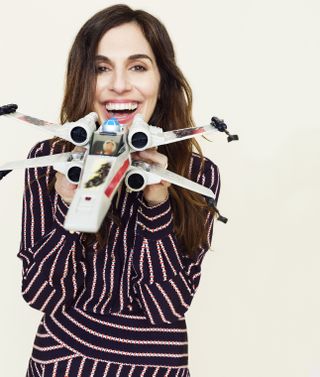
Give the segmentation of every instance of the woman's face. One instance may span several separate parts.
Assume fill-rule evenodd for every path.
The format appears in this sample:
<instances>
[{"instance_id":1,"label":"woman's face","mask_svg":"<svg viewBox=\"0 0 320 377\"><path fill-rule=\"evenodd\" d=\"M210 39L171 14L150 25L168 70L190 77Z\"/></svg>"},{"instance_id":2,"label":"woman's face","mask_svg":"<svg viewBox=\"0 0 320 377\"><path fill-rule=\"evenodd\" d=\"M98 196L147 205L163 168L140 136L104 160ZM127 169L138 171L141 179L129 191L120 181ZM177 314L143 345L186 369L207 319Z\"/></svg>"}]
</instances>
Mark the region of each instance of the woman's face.
<instances>
[{"instance_id":1,"label":"woman's face","mask_svg":"<svg viewBox=\"0 0 320 377\"><path fill-rule=\"evenodd\" d=\"M115 117L122 124L131 125L134 115L138 113L142 114L147 123L150 119L156 106L160 84L160 75L152 49L142 32L139 26L134 22L130 22L111 29L105 33L98 45L96 56L96 66L97 78L94 101L94 111L98 113L100 122Z\"/></svg>"}]
</instances>

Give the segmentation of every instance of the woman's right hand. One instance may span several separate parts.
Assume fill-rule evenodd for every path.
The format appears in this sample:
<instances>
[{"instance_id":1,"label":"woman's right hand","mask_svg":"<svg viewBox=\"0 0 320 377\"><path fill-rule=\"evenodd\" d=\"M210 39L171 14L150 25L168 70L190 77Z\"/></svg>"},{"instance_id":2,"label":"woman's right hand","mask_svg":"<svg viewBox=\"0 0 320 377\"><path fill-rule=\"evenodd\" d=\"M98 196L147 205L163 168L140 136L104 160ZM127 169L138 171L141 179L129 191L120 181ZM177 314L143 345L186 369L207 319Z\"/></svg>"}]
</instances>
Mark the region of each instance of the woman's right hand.
<instances>
[{"instance_id":1,"label":"woman's right hand","mask_svg":"<svg viewBox=\"0 0 320 377\"><path fill-rule=\"evenodd\" d=\"M55 189L56 191L67 204L71 203L78 185L74 184L73 184L67 179L65 175L57 171L56 176Z\"/></svg>"}]
</instances>

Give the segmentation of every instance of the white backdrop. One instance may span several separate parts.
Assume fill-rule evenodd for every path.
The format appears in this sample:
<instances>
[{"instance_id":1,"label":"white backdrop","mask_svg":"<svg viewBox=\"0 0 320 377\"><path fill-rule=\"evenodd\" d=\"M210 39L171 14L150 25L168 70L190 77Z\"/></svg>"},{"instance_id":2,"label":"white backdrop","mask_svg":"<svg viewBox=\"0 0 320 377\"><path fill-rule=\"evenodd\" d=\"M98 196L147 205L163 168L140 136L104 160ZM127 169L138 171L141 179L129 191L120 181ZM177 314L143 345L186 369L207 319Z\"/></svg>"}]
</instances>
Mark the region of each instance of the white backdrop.
<instances>
[{"instance_id":1,"label":"white backdrop","mask_svg":"<svg viewBox=\"0 0 320 377\"><path fill-rule=\"evenodd\" d=\"M201 284L187 317L189 331L190 367L193 377L320 377L320 367L319 240L319 151L320 25L320 4L318 0L248 0L202 1L132 0L125 3L151 12L164 22L175 44L179 64L193 87L195 120L198 125L207 124L212 115L223 117L232 132L240 134L240 141L228 144L223 135L215 135L212 143L202 141L205 154L219 165L222 178L222 189L219 206L222 213L229 217L229 223L215 225L214 252L208 254L204 262ZM1 42L1 62L0 103L18 103L21 112L57 122L62 96L66 57L76 32L91 15L114 2L94 0L88 2L70 1L13 0L1 6L0 38ZM1 300L1 376L24 376L41 313L27 306L20 294L21 265L16 256L20 240L20 222L24 172L14 172L0 182L2 260L0 274ZM6 119L0 119L2 146L0 150L0 163L23 158L37 141L47 138L47 134Z\"/></svg>"}]
</instances>

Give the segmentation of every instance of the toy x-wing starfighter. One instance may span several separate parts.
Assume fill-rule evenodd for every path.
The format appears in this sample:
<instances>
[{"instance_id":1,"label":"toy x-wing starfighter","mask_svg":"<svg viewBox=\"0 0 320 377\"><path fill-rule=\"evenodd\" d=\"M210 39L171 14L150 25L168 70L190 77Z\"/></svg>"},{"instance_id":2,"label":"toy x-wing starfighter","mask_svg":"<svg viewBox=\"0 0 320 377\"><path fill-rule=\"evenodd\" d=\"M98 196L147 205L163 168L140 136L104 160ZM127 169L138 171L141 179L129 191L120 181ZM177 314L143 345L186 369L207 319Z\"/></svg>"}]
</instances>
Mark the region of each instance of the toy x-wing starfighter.
<instances>
[{"instance_id":1,"label":"toy x-wing starfighter","mask_svg":"<svg viewBox=\"0 0 320 377\"><path fill-rule=\"evenodd\" d=\"M141 191L147 185L159 183L163 180L201 194L206 198L208 205L215 209L219 220L227 222L226 218L220 215L216 207L216 199L214 194L210 189L177 174L160 167L156 164L150 164L143 161L136 161L131 158L131 153L191 138L197 135L203 135L213 131L225 132L228 136L228 141L238 140L238 135L229 135L226 124L220 119L213 117L209 126L188 128L164 132L161 128L149 125L145 122L140 114L136 115L130 128L121 126L114 117L106 121L97 129L96 123L98 119L97 114L93 112L75 122L68 122L62 125L51 123L32 117L17 112L17 105L5 105L0 108L0 115L12 117L32 125L39 126L56 136L66 140L80 147L84 147L82 151L75 151L12 162L0 166L0 180L15 168L30 168L52 166L55 170L64 174L70 182L78 185L63 225L67 230L94 233L98 231L114 196L122 181L124 181L129 191Z\"/></svg>"}]
</instances>

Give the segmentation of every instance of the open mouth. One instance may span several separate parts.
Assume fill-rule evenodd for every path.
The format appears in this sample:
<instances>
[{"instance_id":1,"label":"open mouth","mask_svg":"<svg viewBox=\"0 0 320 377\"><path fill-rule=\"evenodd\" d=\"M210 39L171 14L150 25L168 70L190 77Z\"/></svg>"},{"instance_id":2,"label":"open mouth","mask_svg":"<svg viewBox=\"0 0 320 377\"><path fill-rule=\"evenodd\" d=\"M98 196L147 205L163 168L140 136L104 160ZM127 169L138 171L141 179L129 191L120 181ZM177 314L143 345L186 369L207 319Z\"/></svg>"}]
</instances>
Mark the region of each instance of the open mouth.
<instances>
[{"instance_id":1,"label":"open mouth","mask_svg":"<svg viewBox=\"0 0 320 377\"><path fill-rule=\"evenodd\" d=\"M120 122L118 123L124 124L129 123L134 116L138 107L138 102L118 103L108 102L105 107L106 109L108 118L115 118Z\"/></svg>"}]
</instances>

